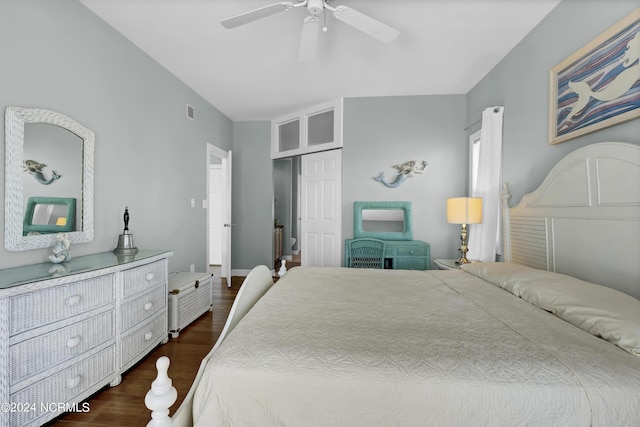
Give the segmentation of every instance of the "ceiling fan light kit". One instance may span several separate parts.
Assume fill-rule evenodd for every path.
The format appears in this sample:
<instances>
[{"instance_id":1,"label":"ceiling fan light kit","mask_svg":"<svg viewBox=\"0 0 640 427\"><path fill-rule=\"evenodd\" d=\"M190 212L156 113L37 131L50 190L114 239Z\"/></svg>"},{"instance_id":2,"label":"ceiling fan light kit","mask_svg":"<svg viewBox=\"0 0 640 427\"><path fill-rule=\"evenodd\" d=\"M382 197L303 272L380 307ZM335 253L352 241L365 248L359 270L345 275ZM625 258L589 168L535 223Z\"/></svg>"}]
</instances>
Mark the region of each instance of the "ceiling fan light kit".
<instances>
[{"instance_id":1,"label":"ceiling fan light kit","mask_svg":"<svg viewBox=\"0 0 640 427\"><path fill-rule=\"evenodd\" d=\"M314 15L318 15L323 11L324 7L324 1L322 0L308 0L307 3L307 8L310 14Z\"/></svg>"},{"instance_id":2,"label":"ceiling fan light kit","mask_svg":"<svg viewBox=\"0 0 640 427\"><path fill-rule=\"evenodd\" d=\"M304 19L299 48L299 61L306 61L313 60L316 48L318 36L318 30L320 26L319 15L327 10L331 11L336 18L375 39L386 44L392 43L399 35L399 31L356 10L346 6L331 7L334 0L305 0L294 3L289 1L276 3L223 20L221 24L226 28L231 29L277 13L287 11L293 8L306 6L310 15ZM322 31L327 31L324 25Z\"/></svg>"}]
</instances>

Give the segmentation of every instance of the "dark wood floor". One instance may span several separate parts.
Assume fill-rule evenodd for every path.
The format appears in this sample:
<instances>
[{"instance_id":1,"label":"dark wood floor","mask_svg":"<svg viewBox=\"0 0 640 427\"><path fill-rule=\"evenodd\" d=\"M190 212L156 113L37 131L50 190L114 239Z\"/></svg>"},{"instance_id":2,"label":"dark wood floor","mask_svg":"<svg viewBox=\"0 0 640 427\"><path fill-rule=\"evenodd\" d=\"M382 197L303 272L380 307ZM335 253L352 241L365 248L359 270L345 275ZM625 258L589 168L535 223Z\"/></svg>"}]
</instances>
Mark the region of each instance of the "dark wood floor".
<instances>
[{"instance_id":1,"label":"dark wood floor","mask_svg":"<svg viewBox=\"0 0 640 427\"><path fill-rule=\"evenodd\" d=\"M222 284L214 287L214 302L213 311L205 314L182 331L178 338L170 339L167 344L159 346L142 361L124 374L121 384L111 388L107 387L87 400L91 409L85 413L69 413L59 417L47 425L59 427L145 426L150 419L150 413L144 405L144 397L157 373L155 363L160 356L165 355L171 359L169 374L178 393L178 399L171 409L171 415L177 409L187 393L198 369L201 360L210 350L221 332L234 299L244 277L233 277L231 289L227 287L224 278Z\"/></svg>"}]
</instances>

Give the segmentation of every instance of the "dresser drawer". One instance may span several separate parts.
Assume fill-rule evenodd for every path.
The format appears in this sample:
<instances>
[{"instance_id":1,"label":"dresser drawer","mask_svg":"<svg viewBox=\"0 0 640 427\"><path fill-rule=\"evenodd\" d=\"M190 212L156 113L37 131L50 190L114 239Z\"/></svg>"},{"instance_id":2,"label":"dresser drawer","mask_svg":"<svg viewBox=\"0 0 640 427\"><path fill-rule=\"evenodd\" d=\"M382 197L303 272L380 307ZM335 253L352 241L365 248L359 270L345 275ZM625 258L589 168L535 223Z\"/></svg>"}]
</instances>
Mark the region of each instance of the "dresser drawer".
<instances>
[{"instance_id":1,"label":"dresser drawer","mask_svg":"<svg viewBox=\"0 0 640 427\"><path fill-rule=\"evenodd\" d=\"M123 366L145 354L150 347L156 344L162 339L166 339L168 335L167 326L165 316L161 313L141 327L122 339L121 352Z\"/></svg>"},{"instance_id":2,"label":"dresser drawer","mask_svg":"<svg viewBox=\"0 0 640 427\"><path fill-rule=\"evenodd\" d=\"M393 268L397 269L410 270L428 270L430 267L430 262L429 258L423 257L418 257L414 258L408 257L401 257L394 259L394 263Z\"/></svg>"},{"instance_id":3,"label":"dresser drawer","mask_svg":"<svg viewBox=\"0 0 640 427\"><path fill-rule=\"evenodd\" d=\"M77 315L113 302L115 298L113 275L107 275L81 281L66 285L62 285L51 288L11 297L9 303L9 324L10 335L14 335L24 331Z\"/></svg>"},{"instance_id":4,"label":"dresser drawer","mask_svg":"<svg viewBox=\"0 0 640 427\"><path fill-rule=\"evenodd\" d=\"M14 384L26 378L39 373L79 355L113 338L115 331L115 312L111 310L89 319L16 344L10 347L11 384Z\"/></svg>"},{"instance_id":5,"label":"dresser drawer","mask_svg":"<svg viewBox=\"0 0 640 427\"><path fill-rule=\"evenodd\" d=\"M429 256L429 246L397 246L395 249L395 256L409 256L411 257L416 256Z\"/></svg>"},{"instance_id":6,"label":"dresser drawer","mask_svg":"<svg viewBox=\"0 0 640 427\"><path fill-rule=\"evenodd\" d=\"M27 411L12 413L11 426L16 427L23 427L39 418L50 419L54 416L63 413L52 414L51 411L58 411L57 404L72 401L78 396L92 388L97 390L101 385L106 385L115 373L115 346L111 346L65 370L54 374L35 384L11 395L11 402L16 404L35 403L34 411Z\"/></svg>"},{"instance_id":7,"label":"dresser drawer","mask_svg":"<svg viewBox=\"0 0 640 427\"><path fill-rule=\"evenodd\" d=\"M123 304L121 312L121 328L120 332L124 332L131 328L144 322L151 317L161 309L165 307L167 302L167 295L165 287L161 286L152 291L137 297L130 301Z\"/></svg>"},{"instance_id":8,"label":"dresser drawer","mask_svg":"<svg viewBox=\"0 0 640 427\"><path fill-rule=\"evenodd\" d=\"M123 271L123 280L122 297L125 298L129 296L157 286L161 284L165 281L166 263L165 259L156 262L131 269Z\"/></svg>"}]
</instances>

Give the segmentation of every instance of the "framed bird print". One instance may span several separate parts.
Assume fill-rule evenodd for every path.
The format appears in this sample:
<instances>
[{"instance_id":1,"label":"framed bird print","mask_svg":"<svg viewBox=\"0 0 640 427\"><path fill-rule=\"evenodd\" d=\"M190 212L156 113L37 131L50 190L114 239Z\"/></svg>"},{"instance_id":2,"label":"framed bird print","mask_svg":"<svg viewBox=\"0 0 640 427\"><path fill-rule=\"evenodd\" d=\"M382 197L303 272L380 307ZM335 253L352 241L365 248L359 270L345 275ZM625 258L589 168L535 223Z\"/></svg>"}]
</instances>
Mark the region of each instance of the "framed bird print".
<instances>
[{"instance_id":1,"label":"framed bird print","mask_svg":"<svg viewBox=\"0 0 640 427\"><path fill-rule=\"evenodd\" d=\"M555 144L623 122L640 117L640 7L552 69L550 73L550 104L549 143Z\"/></svg>"}]
</instances>

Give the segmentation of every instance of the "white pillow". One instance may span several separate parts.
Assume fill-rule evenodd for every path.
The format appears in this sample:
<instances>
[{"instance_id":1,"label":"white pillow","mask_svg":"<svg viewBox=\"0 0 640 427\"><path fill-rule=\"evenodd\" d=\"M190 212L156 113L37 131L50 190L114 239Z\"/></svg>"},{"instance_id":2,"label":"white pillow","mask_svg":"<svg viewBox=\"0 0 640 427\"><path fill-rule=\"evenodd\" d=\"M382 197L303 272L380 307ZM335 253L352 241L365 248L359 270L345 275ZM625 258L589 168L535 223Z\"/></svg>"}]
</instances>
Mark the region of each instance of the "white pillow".
<instances>
[{"instance_id":1,"label":"white pillow","mask_svg":"<svg viewBox=\"0 0 640 427\"><path fill-rule=\"evenodd\" d=\"M462 264L462 269L493 284L509 291L520 297L520 290L525 283L535 279L543 279L548 277L548 271L540 270L517 264L497 262L475 262L467 264Z\"/></svg>"},{"instance_id":2,"label":"white pillow","mask_svg":"<svg viewBox=\"0 0 640 427\"><path fill-rule=\"evenodd\" d=\"M550 312L580 328L594 335L607 340L633 354L640 356L640 300L616 290L574 278L570 276L508 263L479 263L463 264L462 269L487 281L511 292L532 304Z\"/></svg>"}]
</instances>

